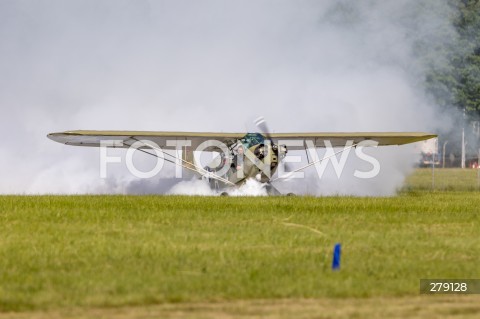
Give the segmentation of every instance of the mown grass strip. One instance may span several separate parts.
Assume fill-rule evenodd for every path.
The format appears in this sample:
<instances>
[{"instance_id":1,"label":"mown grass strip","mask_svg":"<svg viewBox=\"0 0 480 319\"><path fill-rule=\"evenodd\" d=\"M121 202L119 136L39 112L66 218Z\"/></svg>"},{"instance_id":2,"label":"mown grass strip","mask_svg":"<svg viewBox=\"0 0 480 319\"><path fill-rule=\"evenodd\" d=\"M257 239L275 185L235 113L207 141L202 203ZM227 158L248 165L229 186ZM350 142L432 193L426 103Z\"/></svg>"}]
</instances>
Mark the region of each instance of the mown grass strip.
<instances>
[{"instance_id":1,"label":"mown grass strip","mask_svg":"<svg viewBox=\"0 0 480 319\"><path fill-rule=\"evenodd\" d=\"M419 278L477 278L480 261L480 196L475 192L436 192L417 191L403 193L397 197L377 198L330 197L326 198L298 197L238 198L165 196L1 196L0 201L0 305L1 311L79 307L101 307L181 302L200 302L254 299L303 298L329 298L418 295ZM342 268L338 273L330 270L332 247L337 241L343 244Z\"/></svg>"}]
</instances>

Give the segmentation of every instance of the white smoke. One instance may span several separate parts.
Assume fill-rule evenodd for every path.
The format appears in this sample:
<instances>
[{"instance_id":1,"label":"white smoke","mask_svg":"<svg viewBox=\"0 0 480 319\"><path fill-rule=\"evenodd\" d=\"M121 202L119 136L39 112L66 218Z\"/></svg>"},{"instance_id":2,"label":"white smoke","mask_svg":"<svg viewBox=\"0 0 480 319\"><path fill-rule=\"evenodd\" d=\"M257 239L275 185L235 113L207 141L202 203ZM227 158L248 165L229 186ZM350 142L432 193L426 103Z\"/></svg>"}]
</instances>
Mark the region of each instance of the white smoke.
<instances>
[{"instance_id":1,"label":"white smoke","mask_svg":"<svg viewBox=\"0 0 480 319\"><path fill-rule=\"evenodd\" d=\"M194 180L186 181L182 181L173 186L167 193L171 195L195 195L208 196L215 195L215 192L211 189L209 183L201 179L196 179Z\"/></svg>"},{"instance_id":2,"label":"white smoke","mask_svg":"<svg viewBox=\"0 0 480 319\"><path fill-rule=\"evenodd\" d=\"M244 184L237 188L229 188L224 191L218 191L214 190L210 187L209 183L202 179L195 179L189 180L184 180L179 182L166 192L166 194L171 195L189 195L212 196L217 196L225 193L231 196L267 196L266 185L257 181L253 179L247 179Z\"/></svg>"},{"instance_id":3,"label":"white smoke","mask_svg":"<svg viewBox=\"0 0 480 319\"><path fill-rule=\"evenodd\" d=\"M253 179L249 178L250 179L247 179L245 183L236 189L232 189L227 193L231 196L267 196L268 194L267 195L266 185L257 181Z\"/></svg>"},{"instance_id":4,"label":"white smoke","mask_svg":"<svg viewBox=\"0 0 480 319\"><path fill-rule=\"evenodd\" d=\"M263 114L275 132L316 131L430 131L448 125L422 91L424 64L415 57L414 48L421 41L433 47L446 40L440 34L450 29L448 1L337 1L224 1L216 0L194 1L76 1L47 0L43 1L0 1L0 130L3 144L0 150L0 193L166 193L176 182L173 164L167 163L160 176L149 180L137 180L121 165L112 165L106 180L99 177L99 153L97 149L69 147L52 142L45 137L49 132L77 129L106 129L243 132L256 130L250 121ZM381 160L382 171L374 180L359 180L350 173L361 166L353 157L339 180L330 168L321 180L310 174L308 180L278 185L288 190L289 185L302 193L317 194L387 195L394 193L411 167L412 155L408 147L388 147L370 151ZM141 159L148 168L153 159Z\"/></svg>"}]
</instances>

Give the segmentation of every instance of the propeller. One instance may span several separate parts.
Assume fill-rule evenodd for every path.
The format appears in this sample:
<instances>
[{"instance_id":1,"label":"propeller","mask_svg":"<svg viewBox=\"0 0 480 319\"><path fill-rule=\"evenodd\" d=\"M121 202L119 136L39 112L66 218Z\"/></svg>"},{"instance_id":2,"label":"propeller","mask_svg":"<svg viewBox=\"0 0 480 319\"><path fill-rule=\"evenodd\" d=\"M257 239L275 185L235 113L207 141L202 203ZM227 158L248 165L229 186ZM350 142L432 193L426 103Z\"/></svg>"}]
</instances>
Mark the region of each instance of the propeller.
<instances>
[{"instance_id":1,"label":"propeller","mask_svg":"<svg viewBox=\"0 0 480 319\"><path fill-rule=\"evenodd\" d=\"M254 123L262 134L269 140L270 140L272 146L274 145L270 132L269 128L265 119L263 116L261 116L254 120ZM282 164L286 166L285 167L286 171L290 171L293 170L292 166L287 162ZM279 159L280 163L281 159ZM277 147L279 147L278 144Z\"/></svg>"},{"instance_id":2,"label":"propeller","mask_svg":"<svg viewBox=\"0 0 480 319\"><path fill-rule=\"evenodd\" d=\"M266 122L266 121L263 116L261 116L254 120L255 124L260 131L264 136L265 138L269 140L273 148L274 144L270 134L270 131ZM261 157L258 158L262 159L265 155L265 146L263 146L256 152L259 152ZM257 157L259 156L256 153Z\"/></svg>"},{"instance_id":3,"label":"propeller","mask_svg":"<svg viewBox=\"0 0 480 319\"><path fill-rule=\"evenodd\" d=\"M266 121L263 116L261 116L254 120L254 122L257 127L265 137L271 141L272 141L270 131L266 122Z\"/></svg>"}]
</instances>

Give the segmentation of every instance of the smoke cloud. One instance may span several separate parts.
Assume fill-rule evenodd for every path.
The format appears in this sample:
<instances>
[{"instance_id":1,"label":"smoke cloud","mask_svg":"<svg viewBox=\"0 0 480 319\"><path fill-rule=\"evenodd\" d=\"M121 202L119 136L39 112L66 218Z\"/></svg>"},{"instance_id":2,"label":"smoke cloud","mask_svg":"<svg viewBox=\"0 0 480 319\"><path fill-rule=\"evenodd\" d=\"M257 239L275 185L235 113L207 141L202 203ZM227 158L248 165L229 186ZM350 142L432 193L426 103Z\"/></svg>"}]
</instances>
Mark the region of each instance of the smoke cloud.
<instances>
[{"instance_id":1,"label":"smoke cloud","mask_svg":"<svg viewBox=\"0 0 480 319\"><path fill-rule=\"evenodd\" d=\"M47 140L46 133L76 129L105 129L243 132L256 130L251 120L263 114L274 132L336 131L438 131L439 127L448 127L449 123L425 94L422 86L425 66L415 55L415 48L419 41L434 48L447 40L440 35L452 30L448 20L450 12L446 1L285 1L172 1L83 1L7 1L0 1L0 131L2 138L0 153L0 193L179 193L186 182L176 179L174 165L167 163L159 176L145 180L135 179L120 163L109 166L107 179L100 179L99 149L66 146ZM381 172L375 179L363 180L353 177L354 169L370 169L352 153L339 180L330 166L320 181L313 167L306 171L307 179L276 183L278 189L309 194L392 195L402 183L416 159L410 146L372 149L365 152L378 158L381 164ZM137 155L144 168L152 167L155 160ZM124 155L124 151L113 150L109 153ZM201 193L204 186L197 183Z\"/></svg>"}]
</instances>

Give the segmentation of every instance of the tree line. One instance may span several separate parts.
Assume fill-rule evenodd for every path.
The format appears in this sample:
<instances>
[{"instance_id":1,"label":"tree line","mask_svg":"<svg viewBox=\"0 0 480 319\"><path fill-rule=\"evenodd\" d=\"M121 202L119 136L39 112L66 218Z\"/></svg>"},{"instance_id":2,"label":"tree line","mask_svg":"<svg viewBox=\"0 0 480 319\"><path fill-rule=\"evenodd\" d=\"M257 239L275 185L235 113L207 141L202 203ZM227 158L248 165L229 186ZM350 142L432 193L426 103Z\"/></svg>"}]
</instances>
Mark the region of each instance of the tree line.
<instances>
[{"instance_id":1,"label":"tree line","mask_svg":"<svg viewBox=\"0 0 480 319\"><path fill-rule=\"evenodd\" d=\"M444 109L455 108L465 113L465 118L470 121L480 119L480 0L449 0L448 4L452 7L452 14L450 18L456 32L444 35L451 37L450 41L444 41L444 45L437 48L443 56L441 63L431 63L429 69L427 69L425 80L425 86L428 94L431 95L437 104Z\"/></svg>"}]
</instances>

